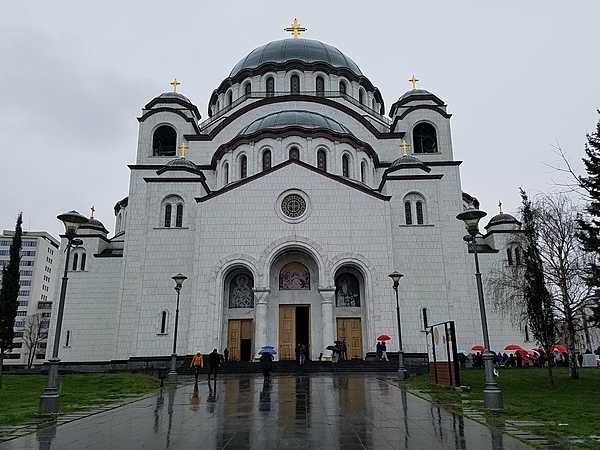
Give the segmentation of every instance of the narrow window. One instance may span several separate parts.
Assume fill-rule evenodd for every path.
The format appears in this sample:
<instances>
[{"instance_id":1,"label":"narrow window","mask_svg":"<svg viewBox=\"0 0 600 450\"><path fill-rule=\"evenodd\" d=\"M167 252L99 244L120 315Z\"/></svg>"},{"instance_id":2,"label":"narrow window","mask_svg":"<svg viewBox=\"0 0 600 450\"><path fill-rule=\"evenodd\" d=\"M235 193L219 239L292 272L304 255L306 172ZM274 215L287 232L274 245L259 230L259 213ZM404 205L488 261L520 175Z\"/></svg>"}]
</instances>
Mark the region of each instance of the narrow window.
<instances>
[{"instance_id":1,"label":"narrow window","mask_svg":"<svg viewBox=\"0 0 600 450\"><path fill-rule=\"evenodd\" d=\"M340 81L339 84L339 90L340 94L345 95L347 94L347 86L345 82L344 81Z\"/></svg>"},{"instance_id":2,"label":"narrow window","mask_svg":"<svg viewBox=\"0 0 600 450\"><path fill-rule=\"evenodd\" d=\"M423 208L423 204L421 201L417 201L416 204L416 208L417 224L422 225L424 224Z\"/></svg>"},{"instance_id":3,"label":"narrow window","mask_svg":"<svg viewBox=\"0 0 600 450\"><path fill-rule=\"evenodd\" d=\"M325 86L323 77L319 76L316 79L316 95L319 96L324 96Z\"/></svg>"},{"instance_id":4,"label":"narrow window","mask_svg":"<svg viewBox=\"0 0 600 450\"><path fill-rule=\"evenodd\" d=\"M271 151L266 149L263 153L262 160L262 170L264 171L270 169L272 164Z\"/></svg>"},{"instance_id":5,"label":"narrow window","mask_svg":"<svg viewBox=\"0 0 600 450\"><path fill-rule=\"evenodd\" d=\"M179 228L183 227L182 226L183 216L183 204L179 203L176 207L176 222L175 226Z\"/></svg>"},{"instance_id":6,"label":"narrow window","mask_svg":"<svg viewBox=\"0 0 600 450\"><path fill-rule=\"evenodd\" d=\"M223 181L224 185L227 185L229 182L229 166L227 162L223 164Z\"/></svg>"},{"instance_id":7,"label":"narrow window","mask_svg":"<svg viewBox=\"0 0 600 450\"><path fill-rule=\"evenodd\" d=\"M405 220L407 225L412 225L412 215L411 202L409 201L405 201L404 205L405 209Z\"/></svg>"},{"instance_id":8,"label":"narrow window","mask_svg":"<svg viewBox=\"0 0 600 450\"><path fill-rule=\"evenodd\" d=\"M165 227L171 227L171 218L172 208L171 204L166 204L165 207L164 226Z\"/></svg>"},{"instance_id":9,"label":"narrow window","mask_svg":"<svg viewBox=\"0 0 600 450\"><path fill-rule=\"evenodd\" d=\"M290 79L290 91L292 94L296 94L300 93L300 80L298 75L292 75Z\"/></svg>"},{"instance_id":10,"label":"narrow window","mask_svg":"<svg viewBox=\"0 0 600 450\"><path fill-rule=\"evenodd\" d=\"M299 160L300 159L300 155L299 150L297 147L292 147L289 151L289 159Z\"/></svg>"},{"instance_id":11,"label":"narrow window","mask_svg":"<svg viewBox=\"0 0 600 450\"><path fill-rule=\"evenodd\" d=\"M273 96L274 94L275 88L274 79L273 77L269 77L266 81L266 90L267 96Z\"/></svg>"},{"instance_id":12,"label":"narrow window","mask_svg":"<svg viewBox=\"0 0 600 450\"><path fill-rule=\"evenodd\" d=\"M518 247L516 247L515 250L515 262L517 266L521 265L521 249Z\"/></svg>"},{"instance_id":13,"label":"narrow window","mask_svg":"<svg viewBox=\"0 0 600 450\"><path fill-rule=\"evenodd\" d=\"M361 88L359 91L359 103L364 105L364 92Z\"/></svg>"},{"instance_id":14,"label":"narrow window","mask_svg":"<svg viewBox=\"0 0 600 450\"><path fill-rule=\"evenodd\" d=\"M230 90L227 94L227 106L230 106L232 103L232 93Z\"/></svg>"},{"instance_id":15,"label":"narrow window","mask_svg":"<svg viewBox=\"0 0 600 450\"><path fill-rule=\"evenodd\" d=\"M240 179L243 179L247 177L247 158L245 155L241 155L240 158Z\"/></svg>"},{"instance_id":16,"label":"narrow window","mask_svg":"<svg viewBox=\"0 0 600 450\"><path fill-rule=\"evenodd\" d=\"M69 347L70 343L70 330L68 330L66 331L65 346L68 347Z\"/></svg>"},{"instance_id":17,"label":"narrow window","mask_svg":"<svg viewBox=\"0 0 600 450\"><path fill-rule=\"evenodd\" d=\"M165 334L166 333L167 317L167 313L166 311L162 311L161 314L161 319L160 332L161 334Z\"/></svg>"},{"instance_id":18,"label":"narrow window","mask_svg":"<svg viewBox=\"0 0 600 450\"><path fill-rule=\"evenodd\" d=\"M73 257L72 270L75 271L77 270L78 262L78 255L76 252Z\"/></svg>"},{"instance_id":19,"label":"narrow window","mask_svg":"<svg viewBox=\"0 0 600 450\"><path fill-rule=\"evenodd\" d=\"M513 265L512 249L510 248L506 248L507 256L508 265L511 266Z\"/></svg>"},{"instance_id":20,"label":"narrow window","mask_svg":"<svg viewBox=\"0 0 600 450\"><path fill-rule=\"evenodd\" d=\"M437 152L437 140L435 127L428 123L423 122L416 125L413 129L413 148L415 153L433 153Z\"/></svg>"},{"instance_id":21,"label":"narrow window","mask_svg":"<svg viewBox=\"0 0 600 450\"><path fill-rule=\"evenodd\" d=\"M81 255L80 270L84 271L86 266L86 253L82 253Z\"/></svg>"},{"instance_id":22,"label":"narrow window","mask_svg":"<svg viewBox=\"0 0 600 450\"><path fill-rule=\"evenodd\" d=\"M366 178L367 166L365 161L362 161L361 164L361 181L362 183L366 183Z\"/></svg>"},{"instance_id":23,"label":"narrow window","mask_svg":"<svg viewBox=\"0 0 600 450\"><path fill-rule=\"evenodd\" d=\"M349 178L350 174L350 164L348 155L343 155L342 158L342 173L343 177Z\"/></svg>"},{"instance_id":24,"label":"narrow window","mask_svg":"<svg viewBox=\"0 0 600 450\"><path fill-rule=\"evenodd\" d=\"M317 168L321 170L326 172L327 170L327 157L326 152L324 149L320 149L317 153Z\"/></svg>"},{"instance_id":25,"label":"narrow window","mask_svg":"<svg viewBox=\"0 0 600 450\"><path fill-rule=\"evenodd\" d=\"M251 83L249 82L245 83L244 92L246 96L250 96L252 92L250 91L252 91L251 87Z\"/></svg>"}]
</instances>

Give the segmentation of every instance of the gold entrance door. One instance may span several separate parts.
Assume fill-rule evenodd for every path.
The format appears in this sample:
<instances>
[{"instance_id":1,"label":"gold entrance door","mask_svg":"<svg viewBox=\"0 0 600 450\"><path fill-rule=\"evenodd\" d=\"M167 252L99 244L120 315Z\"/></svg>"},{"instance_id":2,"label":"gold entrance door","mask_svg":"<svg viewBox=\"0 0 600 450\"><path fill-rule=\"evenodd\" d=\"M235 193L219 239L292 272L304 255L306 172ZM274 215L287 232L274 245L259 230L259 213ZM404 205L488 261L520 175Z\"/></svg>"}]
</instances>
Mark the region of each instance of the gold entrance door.
<instances>
[{"instance_id":1,"label":"gold entrance door","mask_svg":"<svg viewBox=\"0 0 600 450\"><path fill-rule=\"evenodd\" d=\"M241 320L233 319L228 321L228 341L229 359L232 361L251 361L253 354L252 346L253 332L253 323L252 319L245 319Z\"/></svg>"},{"instance_id":2,"label":"gold entrance door","mask_svg":"<svg viewBox=\"0 0 600 450\"><path fill-rule=\"evenodd\" d=\"M295 360L295 344L296 332L295 328L296 316L296 309L295 305L280 305L279 318L279 360Z\"/></svg>"},{"instance_id":3,"label":"gold entrance door","mask_svg":"<svg viewBox=\"0 0 600 450\"><path fill-rule=\"evenodd\" d=\"M337 340L344 341L346 342L348 359L362 359L363 355L362 346L362 333L361 318L337 318Z\"/></svg>"}]
</instances>

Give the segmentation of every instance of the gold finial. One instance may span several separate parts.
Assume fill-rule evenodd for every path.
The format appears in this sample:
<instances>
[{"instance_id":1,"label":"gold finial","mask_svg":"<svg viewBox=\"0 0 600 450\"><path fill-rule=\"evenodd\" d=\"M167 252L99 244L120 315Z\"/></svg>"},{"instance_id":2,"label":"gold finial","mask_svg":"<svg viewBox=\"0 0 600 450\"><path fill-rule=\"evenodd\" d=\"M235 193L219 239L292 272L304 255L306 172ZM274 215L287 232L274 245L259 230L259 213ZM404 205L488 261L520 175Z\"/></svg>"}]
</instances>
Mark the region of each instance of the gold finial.
<instances>
[{"instance_id":1,"label":"gold finial","mask_svg":"<svg viewBox=\"0 0 600 450\"><path fill-rule=\"evenodd\" d=\"M408 150L410 146L406 141L405 139L402 139L400 146L402 150L403 156L408 156Z\"/></svg>"},{"instance_id":2,"label":"gold finial","mask_svg":"<svg viewBox=\"0 0 600 450\"><path fill-rule=\"evenodd\" d=\"M303 32L307 31L307 28L302 27L298 21L295 17L290 27L285 28L284 31L291 32L294 39L298 39L300 35L301 32Z\"/></svg>"},{"instance_id":3,"label":"gold finial","mask_svg":"<svg viewBox=\"0 0 600 450\"><path fill-rule=\"evenodd\" d=\"M184 143L182 143L179 145L180 153L180 158L185 159L186 159L187 153L187 151L189 148L188 144Z\"/></svg>"},{"instance_id":4,"label":"gold finial","mask_svg":"<svg viewBox=\"0 0 600 450\"><path fill-rule=\"evenodd\" d=\"M177 86L181 84L182 83L175 78L169 83L173 88L173 92L176 93L177 91Z\"/></svg>"},{"instance_id":5,"label":"gold finial","mask_svg":"<svg viewBox=\"0 0 600 450\"><path fill-rule=\"evenodd\" d=\"M90 208L91 212L91 217L89 218L94 219L94 217L95 211L96 211L94 206L93 206Z\"/></svg>"},{"instance_id":6,"label":"gold finial","mask_svg":"<svg viewBox=\"0 0 600 450\"><path fill-rule=\"evenodd\" d=\"M499 213L502 214L503 214L502 207L502 203L500 200L498 204L499 209Z\"/></svg>"},{"instance_id":7,"label":"gold finial","mask_svg":"<svg viewBox=\"0 0 600 450\"><path fill-rule=\"evenodd\" d=\"M411 78L408 81L412 84L412 88L413 90L416 89L416 83L420 80L416 79L414 73Z\"/></svg>"}]
</instances>

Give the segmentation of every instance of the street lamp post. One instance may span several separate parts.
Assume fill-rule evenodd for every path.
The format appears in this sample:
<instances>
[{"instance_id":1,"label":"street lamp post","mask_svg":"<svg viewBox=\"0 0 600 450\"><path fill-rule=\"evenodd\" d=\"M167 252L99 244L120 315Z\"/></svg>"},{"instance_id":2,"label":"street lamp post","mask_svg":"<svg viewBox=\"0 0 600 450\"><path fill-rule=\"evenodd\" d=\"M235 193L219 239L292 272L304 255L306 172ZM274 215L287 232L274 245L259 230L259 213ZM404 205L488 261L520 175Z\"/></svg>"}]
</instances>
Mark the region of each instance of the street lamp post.
<instances>
[{"instance_id":1,"label":"street lamp post","mask_svg":"<svg viewBox=\"0 0 600 450\"><path fill-rule=\"evenodd\" d=\"M76 238L77 230L81 224L89 220L76 211L70 211L56 217L62 221L65 227L65 236L67 240L66 256L56 319L55 335L54 337L52 355L48 362L48 379L47 386L40 397L40 414L55 414L59 412L58 368L60 360L58 356L66 293L68 278L67 274L70 257L70 251L72 246L82 245L82 241Z\"/></svg>"},{"instance_id":2,"label":"street lamp post","mask_svg":"<svg viewBox=\"0 0 600 450\"><path fill-rule=\"evenodd\" d=\"M408 378L408 372L404 365L403 351L400 314L398 292L399 281L404 275L396 271L395 271L388 276L393 280L393 288L395 292L396 302L397 323L398 329L398 340L399 350L398 359L399 357L398 369L399 379L404 380Z\"/></svg>"},{"instance_id":3,"label":"street lamp post","mask_svg":"<svg viewBox=\"0 0 600 450\"><path fill-rule=\"evenodd\" d=\"M479 232L479 220L487 214L479 209L468 209L457 215L457 219L462 220L465 224L468 234L464 239L470 246L474 255L476 273L475 273L480 311L484 345L485 348L482 357L484 362L485 374L484 403L485 408L498 411L503 409L503 399L501 390L498 386L494 372L494 355L490 349L490 345L486 314L484 295L479 264L476 238Z\"/></svg>"},{"instance_id":4,"label":"street lamp post","mask_svg":"<svg viewBox=\"0 0 600 450\"><path fill-rule=\"evenodd\" d=\"M172 277L176 284L174 288L177 293L177 298L175 318L174 332L173 349L171 357L170 370L168 374L167 381L170 383L177 383L176 358L177 358L176 349L177 343L178 323L179 307L180 293L182 286L183 282L188 278L180 273Z\"/></svg>"}]
</instances>

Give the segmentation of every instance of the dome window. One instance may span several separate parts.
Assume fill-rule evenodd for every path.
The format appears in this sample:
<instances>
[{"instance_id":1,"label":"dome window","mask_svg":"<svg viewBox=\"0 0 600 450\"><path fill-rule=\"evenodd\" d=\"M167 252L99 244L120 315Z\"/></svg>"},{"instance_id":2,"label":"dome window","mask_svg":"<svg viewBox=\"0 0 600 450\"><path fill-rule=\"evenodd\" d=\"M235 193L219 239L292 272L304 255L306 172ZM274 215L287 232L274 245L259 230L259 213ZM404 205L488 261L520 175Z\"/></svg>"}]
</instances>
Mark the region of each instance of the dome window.
<instances>
[{"instance_id":1,"label":"dome window","mask_svg":"<svg viewBox=\"0 0 600 450\"><path fill-rule=\"evenodd\" d=\"M350 177L350 160L349 155L345 154L342 157L342 173L343 177L348 178Z\"/></svg>"},{"instance_id":2,"label":"dome window","mask_svg":"<svg viewBox=\"0 0 600 450\"><path fill-rule=\"evenodd\" d=\"M340 81L339 84L339 91L341 95L346 95L347 93L347 85L345 81Z\"/></svg>"},{"instance_id":3,"label":"dome window","mask_svg":"<svg viewBox=\"0 0 600 450\"><path fill-rule=\"evenodd\" d=\"M250 96L252 92L251 83L249 82L247 82L244 87L244 92L245 96Z\"/></svg>"},{"instance_id":4,"label":"dome window","mask_svg":"<svg viewBox=\"0 0 600 450\"><path fill-rule=\"evenodd\" d=\"M229 183L229 165L226 161L223 166L223 184L226 185Z\"/></svg>"},{"instance_id":5,"label":"dome window","mask_svg":"<svg viewBox=\"0 0 600 450\"><path fill-rule=\"evenodd\" d=\"M270 169L272 164L272 159L271 150L267 149L263 151L262 158L262 170L265 171Z\"/></svg>"},{"instance_id":6,"label":"dome window","mask_svg":"<svg viewBox=\"0 0 600 450\"><path fill-rule=\"evenodd\" d=\"M323 149L319 149L317 153L317 168L325 172L327 171L327 155L325 150Z\"/></svg>"},{"instance_id":7,"label":"dome window","mask_svg":"<svg viewBox=\"0 0 600 450\"><path fill-rule=\"evenodd\" d=\"M292 160L300 160L300 153L298 148L296 147L291 147L289 151L289 159Z\"/></svg>"},{"instance_id":8,"label":"dome window","mask_svg":"<svg viewBox=\"0 0 600 450\"><path fill-rule=\"evenodd\" d=\"M153 138L153 156L176 156L176 142L177 138L176 131L170 126L164 125L159 127L154 131Z\"/></svg>"},{"instance_id":9,"label":"dome window","mask_svg":"<svg viewBox=\"0 0 600 450\"><path fill-rule=\"evenodd\" d=\"M245 179L247 176L247 159L246 155L241 155L239 159L240 173L240 179Z\"/></svg>"},{"instance_id":10,"label":"dome window","mask_svg":"<svg viewBox=\"0 0 600 450\"><path fill-rule=\"evenodd\" d=\"M316 95L319 96L324 96L325 86L324 80L323 77L319 76L316 79L315 88L316 86Z\"/></svg>"},{"instance_id":11,"label":"dome window","mask_svg":"<svg viewBox=\"0 0 600 450\"><path fill-rule=\"evenodd\" d=\"M437 153L437 137L435 128L429 123L422 122L416 125L413 129L413 147L415 153Z\"/></svg>"},{"instance_id":12,"label":"dome window","mask_svg":"<svg viewBox=\"0 0 600 450\"><path fill-rule=\"evenodd\" d=\"M230 90L227 94L227 105L225 106L231 106L232 102L233 103L232 97L232 93Z\"/></svg>"},{"instance_id":13,"label":"dome window","mask_svg":"<svg viewBox=\"0 0 600 450\"><path fill-rule=\"evenodd\" d=\"M362 161L361 164L361 181L362 183L366 183L367 171L367 165L366 161Z\"/></svg>"},{"instance_id":14,"label":"dome window","mask_svg":"<svg viewBox=\"0 0 600 450\"><path fill-rule=\"evenodd\" d=\"M361 88L359 91L359 103L362 105L366 104L365 103L365 94L363 89Z\"/></svg>"},{"instance_id":15,"label":"dome window","mask_svg":"<svg viewBox=\"0 0 600 450\"><path fill-rule=\"evenodd\" d=\"M293 94L299 94L300 92L300 80L298 75L295 74L290 77L290 93Z\"/></svg>"},{"instance_id":16,"label":"dome window","mask_svg":"<svg viewBox=\"0 0 600 450\"><path fill-rule=\"evenodd\" d=\"M275 84L273 76L266 79L266 92L267 96L273 96L275 91Z\"/></svg>"}]
</instances>

